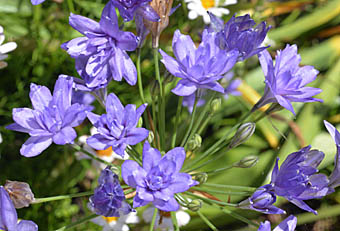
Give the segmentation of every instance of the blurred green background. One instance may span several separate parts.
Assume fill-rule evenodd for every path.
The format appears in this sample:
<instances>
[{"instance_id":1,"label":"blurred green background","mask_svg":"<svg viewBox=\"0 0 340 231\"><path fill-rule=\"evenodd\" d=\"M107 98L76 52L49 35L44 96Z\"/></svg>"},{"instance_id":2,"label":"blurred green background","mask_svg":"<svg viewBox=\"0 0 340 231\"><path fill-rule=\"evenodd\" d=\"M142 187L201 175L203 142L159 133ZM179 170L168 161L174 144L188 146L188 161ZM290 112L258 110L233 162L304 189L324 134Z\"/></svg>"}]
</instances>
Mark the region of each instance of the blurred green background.
<instances>
[{"instance_id":1,"label":"blurred green background","mask_svg":"<svg viewBox=\"0 0 340 231\"><path fill-rule=\"evenodd\" d=\"M88 160L77 161L72 150L62 146L53 145L36 158L25 158L20 156L19 149L27 138L27 134L9 131L3 127L12 122L11 112L14 107L31 107L28 95L31 82L52 88L59 74L78 76L74 68L74 60L59 47L62 43L80 35L67 24L71 8L74 13L83 15L98 21L103 7L106 1L98 0L48 0L41 5L32 6L29 0L0 0L0 23L4 28L7 41L15 41L19 47L9 55L7 68L0 70L0 132L4 140L0 147L0 185L4 184L6 179L29 182L36 198L87 191L95 187L98 174ZM286 43L298 45L303 64L313 65L321 72L313 85L323 90L319 97L325 100L323 104L294 104L297 114L296 119L287 111L278 112L275 117L260 121L253 137L243 145L225 154L224 159L205 168L209 169L235 162L248 154L259 155L259 163L251 169L233 169L208 180L212 182L258 187L269 180L268 175L277 156L282 160L289 154L308 144L325 152L326 157L321 166L321 172L329 175L333 168L335 146L331 138L325 130L322 121L325 119L336 125L340 122L340 0L303 0L289 1L239 0L237 4L227 7L232 12L223 18L227 21L234 13L240 14L250 13L257 23L264 20L273 27L268 34L271 53L284 48ZM203 151L219 138L223 132L234 124L239 116L252 106L250 102L257 98L249 89L262 93L264 86L264 77L256 56L244 62L235 66L235 76L244 79L242 97L233 97L223 102L221 110L215 114L203 135ZM54 230L75 221L89 214L86 197L68 200L33 205L28 208L17 210L20 218L35 221L39 226L39 230ZM310 201L311 206L319 211L319 216L305 213L296 207L280 201L289 214L298 214L299 230L340 230L340 205L340 194L338 189L337 192L320 200ZM192 21L187 18L187 8L183 5L170 17L170 26L162 33L160 47L171 53L171 43L173 32L178 28L183 33L190 34L195 42L199 42L204 23L201 17ZM220 230L252 230L251 228L216 209L204 207L202 211ZM142 65L143 83L146 89L147 99L150 103L149 89L154 80L151 49L149 39L142 50ZM123 82L112 82L109 89L117 94L124 104L130 103L141 104L137 86L132 87ZM178 99L171 94L167 99L167 130L170 137ZM254 221L262 221L269 218L274 224L280 222L281 216L267 216L249 211L236 211ZM199 218L193 215L191 223L181 230L210 230ZM101 230L101 226L88 223L73 230ZM78 128L78 134L88 134L89 127L87 122L83 126ZM218 198L225 200L238 201L243 198L233 196L229 198L224 195ZM147 230L147 226L141 222L131 230ZM188 124L188 112L184 110L182 128ZM135 31L134 25L131 21L125 25L125 29ZM136 60L136 53L130 52L131 59ZM174 1L175 6L183 1Z\"/></svg>"}]
</instances>

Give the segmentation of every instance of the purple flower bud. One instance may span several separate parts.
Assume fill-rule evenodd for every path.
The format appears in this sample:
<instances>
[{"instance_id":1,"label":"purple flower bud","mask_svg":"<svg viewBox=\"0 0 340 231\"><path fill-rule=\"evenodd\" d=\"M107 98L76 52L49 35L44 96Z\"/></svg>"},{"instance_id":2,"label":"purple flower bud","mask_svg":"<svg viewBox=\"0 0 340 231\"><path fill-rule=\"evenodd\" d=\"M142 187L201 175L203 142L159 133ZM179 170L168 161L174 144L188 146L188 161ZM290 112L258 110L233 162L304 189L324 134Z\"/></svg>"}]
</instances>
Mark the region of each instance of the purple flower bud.
<instances>
[{"instance_id":1,"label":"purple flower bud","mask_svg":"<svg viewBox=\"0 0 340 231\"><path fill-rule=\"evenodd\" d=\"M92 211L97 214L107 217L119 217L121 214L124 215L130 212L131 210L130 206L125 202L124 203L125 197L123 190L120 185L118 176L111 171L109 166L102 171L98 180L98 187L94 190L94 195L89 198L89 206Z\"/></svg>"},{"instance_id":2,"label":"purple flower bud","mask_svg":"<svg viewBox=\"0 0 340 231\"><path fill-rule=\"evenodd\" d=\"M238 207L244 209L249 209L261 212L267 214L281 214L285 213L285 211L273 205L276 201L276 196L273 189L272 185L268 184L257 189L252 196L238 204Z\"/></svg>"},{"instance_id":3,"label":"purple flower bud","mask_svg":"<svg viewBox=\"0 0 340 231\"><path fill-rule=\"evenodd\" d=\"M27 207L31 204L30 203L34 201L34 195L31 190L29 184L22 182L6 180L6 184L4 186L5 189L8 193L13 203L15 208L20 208Z\"/></svg>"},{"instance_id":4,"label":"purple flower bud","mask_svg":"<svg viewBox=\"0 0 340 231\"><path fill-rule=\"evenodd\" d=\"M153 203L158 209L169 212L170 211L176 211L179 209L179 205L174 196L174 194L186 191L191 187L198 184L198 182L194 181L190 175L186 173L179 173L185 159L185 152L184 148L180 147L175 148L166 153L163 157L157 149L151 148L149 143L145 142L143 150L143 167L139 166L139 164L132 160L126 160L122 166L122 177L126 184L136 189L136 195L133 202L133 207L139 207L147 205L149 203Z\"/></svg>"}]
</instances>

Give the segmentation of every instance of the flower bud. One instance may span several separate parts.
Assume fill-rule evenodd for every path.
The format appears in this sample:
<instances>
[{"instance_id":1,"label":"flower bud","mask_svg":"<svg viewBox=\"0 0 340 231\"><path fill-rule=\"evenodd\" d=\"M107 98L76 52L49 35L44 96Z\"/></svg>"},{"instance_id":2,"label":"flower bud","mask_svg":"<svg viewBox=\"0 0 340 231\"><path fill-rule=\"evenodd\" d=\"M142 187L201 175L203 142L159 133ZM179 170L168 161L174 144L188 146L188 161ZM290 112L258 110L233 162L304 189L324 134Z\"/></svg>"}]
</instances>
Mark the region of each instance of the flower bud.
<instances>
[{"instance_id":1,"label":"flower bud","mask_svg":"<svg viewBox=\"0 0 340 231\"><path fill-rule=\"evenodd\" d=\"M199 184L202 184L206 182L208 178L208 174L203 172L202 173L198 173L193 176L193 180L195 180L199 182Z\"/></svg>"},{"instance_id":2,"label":"flower bud","mask_svg":"<svg viewBox=\"0 0 340 231\"><path fill-rule=\"evenodd\" d=\"M238 129L235 135L232 139L229 145L229 148L233 148L243 143L249 139L253 134L255 130L256 126L255 123L250 122L248 123L242 124Z\"/></svg>"},{"instance_id":3,"label":"flower bud","mask_svg":"<svg viewBox=\"0 0 340 231\"><path fill-rule=\"evenodd\" d=\"M4 186L5 189L9 195L14 204L15 208L19 208L28 207L34 200L34 195L31 190L29 184L22 182L6 180L6 184Z\"/></svg>"},{"instance_id":4,"label":"flower bud","mask_svg":"<svg viewBox=\"0 0 340 231\"><path fill-rule=\"evenodd\" d=\"M253 155L250 155L245 157L239 161L233 164L233 167L244 168L250 168L256 165L258 161L258 157Z\"/></svg>"},{"instance_id":5,"label":"flower bud","mask_svg":"<svg viewBox=\"0 0 340 231\"><path fill-rule=\"evenodd\" d=\"M147 139L149 143L152 143L154 139L154 133L151 131L149 131L149 134Z\"/></svg>"},{"instance_id":6,"label":"flower bud","mask_svg":"<svg viewBox=\"0 0 340 231\"><path fill-rule=\"evenodd\" d=\"M221 99L219 98L214 98L216 99L212 100L211 105L210 103L211 113L215 113L216 112L220 109L221 105Z\"/></svg>"},{"instance_id":7,"label":"flower bud","mask_svg":"<svg viewBox=\"0 0 340 231\"><path fill-rule=\"evenodd\" d=\"M201 208L203 203L202 204L202 200L198 199L195 199L191 201L187 204L187 208L192 211L196 212L197 211Z\"/></svg>"},{"instance_id":8,"label":"flower bud","mask_svg":"<svg viewBox=\"0 0 340 231\"><path fill-rule=\"evenodd\" d=\"M143 121L142 117L140 117L137 124L137 127L142 127L143 123Z\"/></svg>"},{"instance_id":9,"label":"flower bud","mask_svg":"<svg viewBox=\"0 0 340 231\"><path fill-rule=\"evenodd\" d=\"M202 139L200 135L199 134L195 134L188 142L187 146L189 151L193 151L201 147Z\"/></svg>"}]
</instances>

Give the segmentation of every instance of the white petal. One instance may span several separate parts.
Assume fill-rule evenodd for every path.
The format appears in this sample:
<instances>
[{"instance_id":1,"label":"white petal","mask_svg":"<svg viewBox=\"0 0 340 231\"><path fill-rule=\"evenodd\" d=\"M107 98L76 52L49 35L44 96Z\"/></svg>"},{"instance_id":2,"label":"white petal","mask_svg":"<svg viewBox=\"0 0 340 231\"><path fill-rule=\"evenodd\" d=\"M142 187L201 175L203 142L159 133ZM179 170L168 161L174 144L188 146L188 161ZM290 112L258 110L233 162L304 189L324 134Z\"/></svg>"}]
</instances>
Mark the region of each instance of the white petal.
<instances>
[{"instance_id":1,"label":"white petal","mask_svg":"<svg viewBox=\"0 0 340 231\"><path fill-rule=\"evenodd\" d=\"M17 48L17 44L14 42L9 42L5 44L0 46L0 53L4 54L9 52Z\"/></svg>"}]
</instances>

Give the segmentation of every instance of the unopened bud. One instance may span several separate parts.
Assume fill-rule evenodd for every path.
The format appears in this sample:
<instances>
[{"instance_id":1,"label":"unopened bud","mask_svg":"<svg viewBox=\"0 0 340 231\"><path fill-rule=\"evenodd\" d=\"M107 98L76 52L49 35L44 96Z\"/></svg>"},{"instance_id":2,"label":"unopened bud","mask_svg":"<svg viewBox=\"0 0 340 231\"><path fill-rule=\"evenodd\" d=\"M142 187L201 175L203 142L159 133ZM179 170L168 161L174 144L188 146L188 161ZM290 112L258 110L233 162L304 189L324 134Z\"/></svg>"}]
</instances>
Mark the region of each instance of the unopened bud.
<instances>
[{"instance_id":1,"label":"unopened bud","mask_svg":"<svg viewBox=\"0 0 340 231\"><path fill-rule=\"evenodd\" d=\"M137 124L137 127L142 127L143 123L143 121L142 117L140 117Z\"/></svg>"},{"instance_id":2,"label":"unopened bud","mask_svg":"<svg viewBox=\"0 0 340 231\"><path fill-rule=\"evenodd\" d=\"M202 184L206 182L208 178L208 174L203 172L202 173L198 173L194 175L193 174L193 179L199 182L199 184Z\"/></svg>"},{"instance_id":3,"label":"unopened bud","mask_svg":"<svg viewBox=\"0 0 340 231\"><path fill-rule=\"evenodd\" d=\"M148 138L147 138L149 143L152 143L154 139L154 133L151 131L149 131L149 133Z\"/></svg>"},{"instance_id":4,"label":"unopened bud","mask_svg":"<svg viewBox=\"0 0 340 231\"><path fill-rule=\"evenodd\" d=\"M219 98L217 98L213 100L210 105L211 111L211 113L215 113L216 112L220 109L221 105L221 99Z\"/></svg>"},{"instance_id":5,"label":"unopened bud","mask_svg":"<svg viewBox=\"0 0 340 231\"><path fill-rule=\"evenodd\" d=\"M233 164L233 167L244 168L250 168L254 166L255 166L258 161L258 157L253 155L250 155L245 157L239 161Z\"/></svg>"},{"instance_id":6,"label":"unopened bud","mask_svg":"<svg viewBox=\"0 0 340 231\"><path fill-rule=\"evenodd\" d=\"M200 135L199 134L195 134L188 142L188 146L187 146L189 151L193 151L201 147L202 141L202 139Z\"/></svg>"},{"instance_id":7,"label":"unopened bud","mask_svg":"<svg viewBox=\"0 0 340 231\"><path fill-rule=\"evenodd\" d=\"M15 208L19 208L28 207L34 200L34 195L31 190L29 184L22 182L6 180L6 184L4 186L5 189L9 195L13 203Z\"/></svg>"},{"instance_id":8,"label":"unopened bud","mask_svg":"<svg viewBox=\"0 0 340 231\"><path fill-rule=\"evenodd\" d=\"M198 199L195 199L191 201L187 204L187 208L192 211L196 212L197 211L201 208L203 203L202 204L202 200Z\"/></svg>"},{"instance_id":9,"label":"unopened bud","mask_svg":"<svg viewBox=\"0 0 340 231\"><path fill-rule=\"evenodd\" d=\"M243 143L249 139L253 134L255 130L256 126L255 123L250 122L248 123L242 124L238 129L235 135L232 139L229 145L229 148L233 148Z\"/></svg>"}]
</instances>

